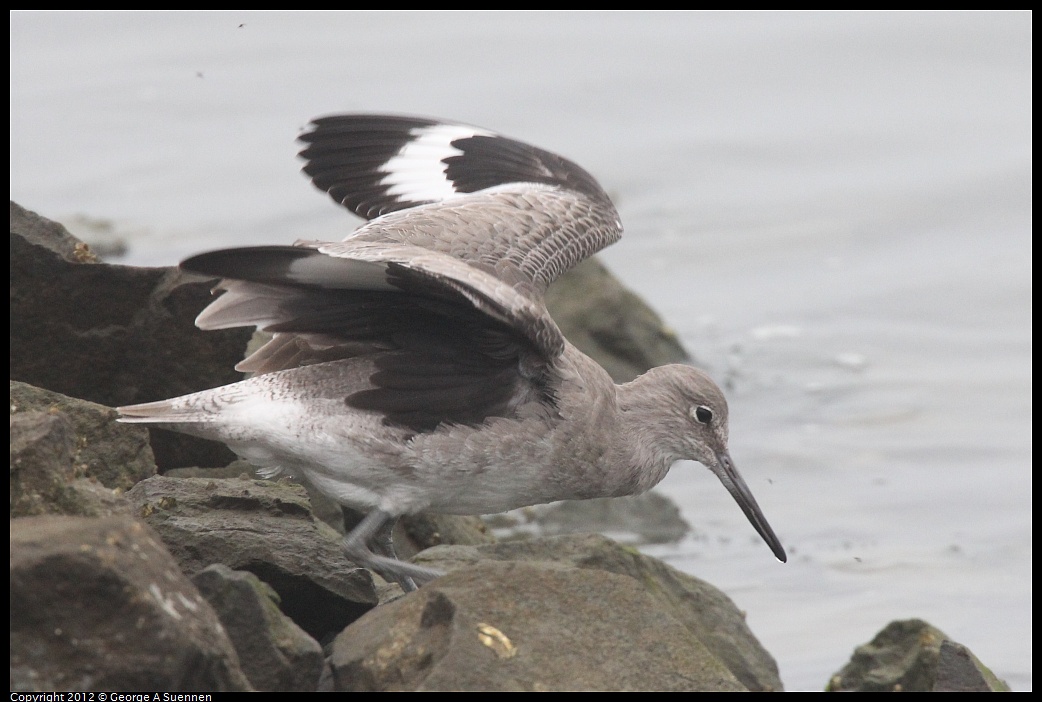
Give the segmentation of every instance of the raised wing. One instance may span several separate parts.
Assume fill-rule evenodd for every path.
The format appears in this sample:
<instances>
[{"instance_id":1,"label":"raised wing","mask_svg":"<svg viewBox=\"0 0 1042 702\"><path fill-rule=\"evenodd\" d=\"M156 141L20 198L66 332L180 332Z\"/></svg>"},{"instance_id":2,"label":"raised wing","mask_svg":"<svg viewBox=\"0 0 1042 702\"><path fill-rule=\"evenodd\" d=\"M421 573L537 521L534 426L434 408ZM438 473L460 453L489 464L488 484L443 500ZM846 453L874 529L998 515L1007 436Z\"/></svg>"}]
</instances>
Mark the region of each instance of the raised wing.
<instances>
[{"instance_id":1,"label":"raised wing","mask_svg":"<svg viewBox=\"0 0 1042 702\"><path fill-rule=\"evenodd\" d=\"M187 270L224 279L220 285L227 291L200 314L197 323L203 330L252 325L275 333L275 338L238 366L238 370L266 373L323 362L363 357L374 365L368 386L345 399L351 406L383 413L387 421L417 431L430 430L442 423L477 423L490 416L510 416L519 406L533 401L553 406L550 379L552 362L564 350L565 340L543 306L492 276L445 255L410 247L359 242L348 252L339 244L337 254L326 253L323 246L275 246L222 250L194 256L180 264Z\"/></svg>"},{"instance_id":2,"label":"raised wing","mask_svg":"<svg viewBox=\"0 0 1042 702\"><path fill-rule=\"evenodd\" d=\"M221 278L226 293L205 309L196 322L204 329L254 325L276 336L237 368L262 374L348 358L372 365L369 383L346 398L349 405L383 413L386 421L423 432L445 422L472 423L521 411L552 411L555 363L567 344L541 301L547 286L562 273L621 236L621 226L613 204L591 175L565 158L479 128L427 119L374 115L344 115L316 119L302 138L306 173L337 202L370 220L342 242L300 242L294 247L257 247L213 252L193 257L181 264L184 269Z\"/></svg>"},{"instance_id":3,"label":"raised wing","mask_svg":"<svg viewBox=\"0 0 1042 702\"><path fill-rule=\"evenodd\" d=\"M529 293L542 293L557 276L622 236L621 222L611 201L593 177L573 162L541 149L479 128L427 119L373 115L341 115L317 119L300 139L308 145L300 154L308 162L303 168L317 186L339 203L371 221L352 234L349 239L414 245L448 254L521 287L530 283Z\"/></svg>"}]
</instances>

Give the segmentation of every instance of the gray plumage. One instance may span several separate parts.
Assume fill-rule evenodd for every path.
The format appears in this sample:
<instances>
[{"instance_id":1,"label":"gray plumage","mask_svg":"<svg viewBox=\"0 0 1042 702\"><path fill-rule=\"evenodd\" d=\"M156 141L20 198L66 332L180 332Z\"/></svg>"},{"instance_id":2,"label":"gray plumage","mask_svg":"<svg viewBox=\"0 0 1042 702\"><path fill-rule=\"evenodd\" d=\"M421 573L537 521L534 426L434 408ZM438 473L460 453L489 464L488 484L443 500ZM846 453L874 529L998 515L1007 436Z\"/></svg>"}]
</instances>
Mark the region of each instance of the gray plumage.
<instances>
[{"instance_id":1,"label":"gray plumage","mask_svg":"<svg viewBox=\"0 0 1042 702\"><path fill-rule=\"evenodd\" d=\"M780 561L786 554L727 453L727 400L703 371L682 364L659 367L624 385L615 385L604 370L566 341L543 305L543 292L562 273L621 236L616 208L590 174L564 158L481 129L424 119L370 115L345 115L317 119L303 136L305 172L339 203L370 220L341 242L300 241L294 246L251 247L204 253L182 262L183 269L221 278L224 291L196 321L203 330L252 325L275 333L273 339L237 367L257 375L241 382L173 399L121 408L122 421L147 423L224 442L267 475L286 473L302 478L343 504L370 513L344 541L349 556L410 588L438 573L395 559L389 530L399 515L428 511L455 514L485 514L549 501L639 494L658 483L677 459L697 460L718 476Z\"/></svg>"}]
</instances>

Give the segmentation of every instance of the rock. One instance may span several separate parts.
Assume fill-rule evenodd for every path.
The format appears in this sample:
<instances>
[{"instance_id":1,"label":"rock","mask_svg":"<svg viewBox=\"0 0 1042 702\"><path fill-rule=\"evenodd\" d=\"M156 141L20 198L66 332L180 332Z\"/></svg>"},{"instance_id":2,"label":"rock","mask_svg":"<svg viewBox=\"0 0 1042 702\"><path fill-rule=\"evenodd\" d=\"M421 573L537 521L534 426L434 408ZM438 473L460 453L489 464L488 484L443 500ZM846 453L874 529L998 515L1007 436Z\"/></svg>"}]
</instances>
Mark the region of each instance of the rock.
<instances>
[{"instance_id":1,"label":"rock","mask_svg":"<svg viewBox=\"0 0 1042 702\"><path fill-rule=\"evenodd\" d=\"M419 590L369 613L346 629L333 643L330 658L335 689L349 691L545 691L572 690L739 691L745 689L720 661L639 582L625 575L544 562L488 562L450 573Z\"/></svg>"},{"instance_id":2,"label":"rock","mask_svg":"<svg viewBox=\"0 0 1042 702\"><path fill-rule=\"evenodd\" d=\"M247 328L204 333L194 327L194 318L211 298L212 282L188 277L175 268L141 268L98 263L89 249L57 224L11 203L10 278L11 345L10 378L67 395L110 406L162 399L237 381L242 375L233 370L251 334ZM188 465L225 465L235 457L223 445L154 429L153 448L161 468Z\"/></svg>"},{"instance_id":3,"label":"rock","mask_svg":"<svg viewBox=\"0 0 1042 702\"><path fill-rule=\"evenodd\" d=\"M63 417L68 421L72 443L72 462L78 475L90 478L111 489L125 491L138 482L156 473L156 464L149 442L148 431L139 426L116 423L118 412L108 407L11 380L10 385L10 403L12 418L28 412L34 412Z\"/></svg>"},{"instance_id":4,"label":"rock","mask_svg":"<svg viewBox=\"0 0 1042 702\"><path fill-rule=\"evenodd\" d=\"M567 272L551 285L546 295L547 308L565 336L575 345L601 365L617 383L628 382L653 367L670 363L683 363L691 360L674 333L667 328L659 316L640 298L621 284L596 258L590 258Z\"/></svg>"},{"instance_id":5,"label":"rock","mask_svg":"<svg viewBox=\"0 0 1042 702\"><path fill-rule=\"evenodd\" d=\"M257 691L292 691L311 692L316 690L325 666L322 648L317 642L280 611L278 594L252 573L234 570L216 563L198 573L191 579L216 612L236 649L244 672Z\"/></svg>"},{"instance_id":6,"label":"rock","mask_svg":"<svg viewBox=\"0 0 1042 702\"><path fill-rule=\"evenodd\" d=\"M10 517L52 514L91 516L110 515L127 512L127 505L114 491L91 479L85 478L74 457L75 438L72 426L64 415L41 412L29 412L10 416Z\"/></svg>"},{"instance_id":7,"label":"rock","mask_svg":"<svg viewBox=\"0 0 1042 702\"><path fill-rule=\"evenodd\" d=\"M941 643L939 655L937 675L933 688L933 692L1009 692L1010 688L1005 682L999 679L964 646L948 639Z\"/></svg>"},{"instance_id":8,"label":"rock","mask_svg":"<svg viewBox=\"0 0 1042 702\"><path fill-rule=\"evenodd\" d=\"M116 412L107 407L14 381L10 381L11 435L10 509L12 517L47 514L103 516L129 512L127 505L118 495L156 470L147 430L115 423Z\"/></svg>"},{"instance_id":9,"label":"rock","mask_svg":"<svg viewBox=\"0 0 1042 702\"><path fill-rule=\"evenodd\" d=\"M655 491L640 495L575 501L565 501L542 505L536 505L485 518L497 539L504 540L566 534L598 532L627 545L674 543L680 540L690 531L690 527L682 517L679 508L668 498Z\"/></svg>"},{"instance_id":10,"label":"rock","mask_svg":"<svg viewBox=\"0 0 1042 702\"><path fill-rule=\"evenodd\" d=\"M499 543L485 546L448 546L429 549L415 557L414 562L443 570L454 571L489 561L538 562L626 577L639 584L659 609L684 626L688 636L697 640L721 662L745 688L758 691L783 689L776 663L748 628L743 614L726 595L708 583L682 573L663 563L598 535L571 535L558 537ZM598 591L588 591L590 597L600 596Z\"/></svg>"},{"instance_id":11,"label":"rock","mask_svg":"<svg viewBox=\"0 0 1042 702\"><path fill-rule=\"evenodd\" d=\"M326 641L375 605L378 600L371 573L348 562L341 548L339 535L312 516L304 489L292 483L245 479L169 478L157 475L136 485L126 496L143 519L153 527L187 575L193 576L212 564L221 563L233 569L249 571L273 588L282 600L282 611L317 641Z\"/></svg>"},{"instance_id":12,"label":"rock","mask_svg":"<svg viewBox=\"0 0 1042 702\"><path fill-rule=\"evenodd\" d=\"M943 632L922 620L913 619L891 622L868 643L858 647L847 665L833 676L827 688L828 691L929 691L956 690L966 686L976 690L1009 689L1003 682L998 680L964 647L951 641ZM941 667L942 651L944 660Z\"/></svg>"},{"instance_id":13,"label":"rock","mask_svg":"<svg viewBox=\"0 0 1042 702\"><path fill-rule=\"evenodd\" d=\"M44 516L12 520L10 535L11 561L11 689L22 691L221 691L250 689L234 650L214 611L182 573L154 533L145 524L126 516L95 518Z\"/></svg>"}]
</instances>

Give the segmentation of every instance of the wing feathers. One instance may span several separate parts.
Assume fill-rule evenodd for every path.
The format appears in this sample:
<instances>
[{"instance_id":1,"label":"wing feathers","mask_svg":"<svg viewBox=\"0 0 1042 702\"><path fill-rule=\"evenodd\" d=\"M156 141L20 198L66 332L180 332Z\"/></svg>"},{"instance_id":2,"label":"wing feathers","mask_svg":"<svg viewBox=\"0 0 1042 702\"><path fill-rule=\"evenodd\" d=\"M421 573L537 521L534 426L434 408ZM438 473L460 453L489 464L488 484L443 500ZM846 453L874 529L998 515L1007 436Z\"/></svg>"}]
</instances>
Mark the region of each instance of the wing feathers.
<instances>
[{"instance_id":1,"label":"wing feathers","mask_svg":"<svg viewBox=\"0 0 1042 702\"><path fill-rule=\"evenodd\" d=\"M342 242L299 242L297 246L267 246L216 251L188 258L182 268L221 279L225 293L200 314L197 324L206 330L251 325L276 333L272 340L239 365L240 370L267 373L328 361L358 359L371 386L343 398L352 407L383 414L385 422L424 432L446 423L478 423L492 416L511 416L523 403L539 402L541 411L554 411L554 365L567 344L543 305L542 294L556 277L622 235L617 212L596 180L573 162L533 146L476 127L419 118L372 115L342 115L316 119L301 137L305 172L338 203L371 220Z\"/></svg>"}]
</instances>

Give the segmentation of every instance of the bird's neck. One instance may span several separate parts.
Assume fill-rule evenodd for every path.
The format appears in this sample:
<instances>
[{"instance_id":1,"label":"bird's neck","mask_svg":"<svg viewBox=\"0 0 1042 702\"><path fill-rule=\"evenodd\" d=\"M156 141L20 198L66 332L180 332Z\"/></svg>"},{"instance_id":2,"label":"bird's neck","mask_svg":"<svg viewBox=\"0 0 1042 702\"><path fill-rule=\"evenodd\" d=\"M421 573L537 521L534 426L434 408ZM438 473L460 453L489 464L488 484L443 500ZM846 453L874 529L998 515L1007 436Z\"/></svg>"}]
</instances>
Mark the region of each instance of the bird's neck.
<instances>
[{"instance_id":1,"label":"bird's neck","mask_svg":"<svg viewBox=\"0 0 1042 702\"><path fill-rule=\"evenodd\" d=\"M654 383L648 383L645 375L624 385L616 385L603 368L572 345L568 344L556 370L562 381L562 414L577 421L567 423L577 435L562 437L562 451L572 452L578 447L584 447L587 453L582 456L567 454L583 467L578 474L572 474L574 499L633 495L645 492L662 480L675 460L656 447L656 439L664 433L655 422L663 410L654 403Z\"/></svg>"},{"instance_id":2,"label":"bird's neck","mask_svg":"<svg viewBox=\"0 0 1042 702\"><path fill-rule=\"evenodd\" d=\"M672 443L669 436L668 419L663 413L667 404L657 397L653 386L644 375L633 381L616 387L616 398L618 410L618 431L614 441L619 464L631 467L632 494L639 494L647 491L663 479L677 458L663 449Z\"/></svg>"}]
</instances>

